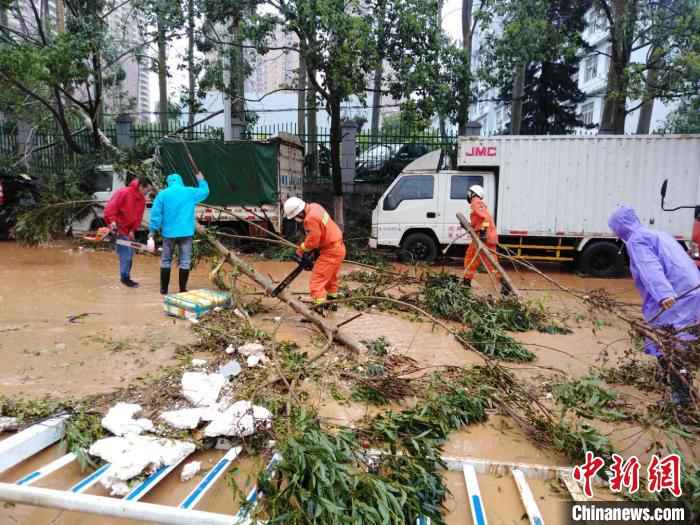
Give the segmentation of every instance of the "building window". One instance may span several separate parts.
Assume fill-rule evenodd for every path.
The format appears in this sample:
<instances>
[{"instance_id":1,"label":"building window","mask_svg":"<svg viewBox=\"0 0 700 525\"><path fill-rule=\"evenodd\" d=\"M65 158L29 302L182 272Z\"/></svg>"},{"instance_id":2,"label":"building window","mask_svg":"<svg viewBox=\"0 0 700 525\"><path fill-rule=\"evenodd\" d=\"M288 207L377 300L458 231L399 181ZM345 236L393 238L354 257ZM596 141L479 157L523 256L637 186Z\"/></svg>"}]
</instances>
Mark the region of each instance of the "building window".
<instances>
[{"instance_id":1,"label":"building window","mask_svg":"<svg viewBox=\"0 0 700 525\"><path fill-rule=\"evenodd\" d=\"M590 103L583 104L581 108L581 119L584 124L588 126L593 124L594 109L595 107L594 102L588 102Z\"/></svg>"},{"instance_id":2,"label":"building window","mask_svg":"<svg viewBox=\"0 0 700 525\"><path fill-rule=\"evenodd\" d=\"M586 58L585 62L584 73L584 81L586 82L591 80L597 77L597 71L598 55L593 55Z\"/></svg>"}]
</instances>

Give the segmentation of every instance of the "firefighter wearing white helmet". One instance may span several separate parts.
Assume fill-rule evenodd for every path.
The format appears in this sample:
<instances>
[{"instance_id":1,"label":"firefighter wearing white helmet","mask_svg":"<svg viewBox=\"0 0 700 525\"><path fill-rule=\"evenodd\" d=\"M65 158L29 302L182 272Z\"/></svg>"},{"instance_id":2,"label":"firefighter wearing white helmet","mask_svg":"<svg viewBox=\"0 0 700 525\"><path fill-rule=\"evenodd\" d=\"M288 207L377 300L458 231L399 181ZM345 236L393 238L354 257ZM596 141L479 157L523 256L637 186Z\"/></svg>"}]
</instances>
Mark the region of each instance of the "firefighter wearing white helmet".
<instances>
[{"instance_id":1,"label":"firefighter wearing white helmet","mask_svg":"<svg viewBox=\"0 0 700 525\"><path fill-rule=\"evenodd\" d=\"M485 192L483 187L479 185L472 185L467 192L467 200L471 207L470 220L471 225L478 234L480 239L492 253L496 253L498 238L496 226L484 201ZM473 278L482 263L497 282L501 282L501 276L484 254L480 253L476 242L471 242L465 255L463 284L470 289ZM507 295L511 292L506 284L502 282L501 289L501 295Z\"/></svg>"},{"instance_id":2,"label":"firefighter wearing white helmet","mask_svg":"<svg viewBox=\"0 0 700 525\"><path fill-rule=\"evenodd\" d=\"M291 197L284 202L284 217L303 223L306 236L304 240L297 248L296 256L303 257L310 252L318 251L318 256L313 266L310 284L310 291L313 302L320 306L329 298L334 299L338 292L338 274L346 253L342 232L324 208L316 203L308 203L297 197Z\"/></svg>"}]
</instances>

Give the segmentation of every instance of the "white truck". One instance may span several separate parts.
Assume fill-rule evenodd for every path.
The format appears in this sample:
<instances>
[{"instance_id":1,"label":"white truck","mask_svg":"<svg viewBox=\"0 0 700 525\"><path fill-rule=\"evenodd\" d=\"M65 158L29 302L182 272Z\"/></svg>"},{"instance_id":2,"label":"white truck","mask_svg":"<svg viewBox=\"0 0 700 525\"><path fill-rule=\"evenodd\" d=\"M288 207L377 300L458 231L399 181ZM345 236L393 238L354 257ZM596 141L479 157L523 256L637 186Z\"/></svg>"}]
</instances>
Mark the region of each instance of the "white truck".
<instances>
[{"instance_id":1,"label":"white truck","mask_svg":"<svg viewBox=\"0 0 700 525\"><path fill-rule=\"evenodd\" d=\"M498 227L500 247L517 257L532 260L574 263L581 272L598 277L614 276L624 271L625 259L623 247L608 228L607 219L619 204L627 204L635 209L644 225L666 231L685 243L689 243L694 220L693 209L685 209L672 213L665 212L660 205L659 191L665 178L669 180L666 208L689 201L700 202L700 136L677 135L673 136L541 136L459 137L456 170L437 170L441 153L433 152L408 165L383 194L373 212L370 247L399 247L402 260L433 261L443 245L469 243L456 218L457 211L469 215L466 193L469 186L479 184L485 188L485 199Z\"/></svg>"}]
</instances>

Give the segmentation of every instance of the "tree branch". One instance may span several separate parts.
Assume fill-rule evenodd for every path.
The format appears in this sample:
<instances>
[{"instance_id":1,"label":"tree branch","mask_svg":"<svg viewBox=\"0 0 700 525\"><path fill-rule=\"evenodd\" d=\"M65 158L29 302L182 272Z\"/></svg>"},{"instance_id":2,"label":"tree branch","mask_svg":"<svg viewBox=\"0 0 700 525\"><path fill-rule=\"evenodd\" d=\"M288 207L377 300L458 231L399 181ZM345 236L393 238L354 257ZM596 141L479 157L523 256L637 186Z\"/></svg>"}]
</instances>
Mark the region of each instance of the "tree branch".
<instances>
[{"instance_id":1,"label":"tree branch","mask_svg":"<svg viewBox=\"0 0 700 525\"><path fill-rule=\"evenodd\" d=\"M34 0L28 0L34 14L35 19L37 23L37 29L42 42L45 46L49 44L48 43L44 31L41 19L41 16L38 11L35 4Z\"/></svg>"}]
</instances>

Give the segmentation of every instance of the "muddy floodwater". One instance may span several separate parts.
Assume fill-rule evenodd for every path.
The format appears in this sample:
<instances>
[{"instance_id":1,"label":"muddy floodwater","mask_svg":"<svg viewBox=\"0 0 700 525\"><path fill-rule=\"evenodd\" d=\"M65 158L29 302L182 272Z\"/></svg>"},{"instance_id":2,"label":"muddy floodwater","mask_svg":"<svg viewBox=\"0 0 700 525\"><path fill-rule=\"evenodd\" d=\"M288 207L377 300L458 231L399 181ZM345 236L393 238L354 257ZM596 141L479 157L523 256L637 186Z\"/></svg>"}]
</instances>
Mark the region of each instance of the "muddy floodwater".
<instances>
[{"instance_id":1,"label":"muddy floodwater","mask_svg":"<svg viewBox=\"0 0 700 525\"><path fill-rule=\"evenodd\" d=\"M31 249L6 242L0 244L0 395L69 398L109 392L176 363L176 347L195 342L191 323L164 316L159 288L159 258L138 254L131 277L142 285L130 290L119 283L116 254L85 249L69 243ZM591 313L577 300L533 272L511 272L511 277L526 299L543 308L565 324L574 333L554 335L534 331L513 335L537 356L534 363L505 365L519 377L538 387L555 377L581 377L605 355L613 361L629 348L628 328L609 314ZM369 310L341 329L360 341L386 337L393 351L412 358L423 374L442 367L482 365L482 356L465 350L447 331L410 315ZM445 455L554 466L567 465L566 459L536 446L510 418L492 414L488 421L453 433L445 447ZM254 319L256 326L268 330L282 318L276 338L295 342L311 355L325 345L317 330L275 299L263 298L267 311ZM478 476L490 524L522 523L523 510L512 477ZM24 506L0 508L0 525L78 524L83 525L136 523ZM630 279L586 279L556 267L545 267L546 274L568 288L584 293L602 288L636 314L640 301ZM142 500L170 505L178 504L224 452L218 451L197 452L192 458L203 462L201 474L188 482L179 482L180 467ZM304 385L321 417L330 423L352 426L381 410L356 403L341 403ZM615 446L629 454L645 455L662 433L629 425L599 425ZM448 525L472 523L462 473L444 473L451 495L446 502ZM547 523L558 523L565 498L546 481L529 482ZM223 476L197 509L232 514L239 508ZM56 458L61 452L57 444L0 476L1 482L11 482ZM37 483L44 488L66 489L87 475L74 463ZM262 458L238 459L234 477L242 489L250 488L253 475L264 465ZM248 259L258 270L278 282L294 268L295 263ZM618 390L623 402L642 406L655 401L646 394L630 387ZM208 264L203 263L192 272L190 288L210 288ZM488 275L478 274L474 286L475 293L494 293ZM293 293L306 294L310 273L305 272L290 286ZM698 446L684 442L678 444L690 461L699 461ZM329 320L339 322L354 318L357 312L341 307ZM433 268L460 274L458 265ZM400 410L411 405L411 399L389 407ZM261 298L259 291L248 283L246 292ZM343 270L343 276L357 269L348 263ZM88 493L105 495L96 485ZM171 291L178 277L173 271Z\"/></svg>"}]
</instances>

